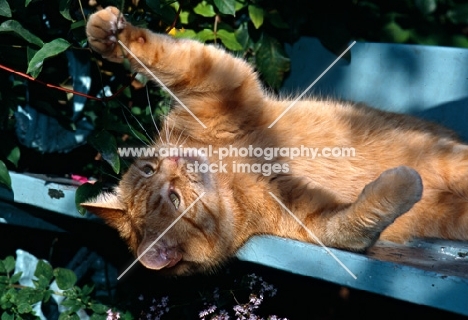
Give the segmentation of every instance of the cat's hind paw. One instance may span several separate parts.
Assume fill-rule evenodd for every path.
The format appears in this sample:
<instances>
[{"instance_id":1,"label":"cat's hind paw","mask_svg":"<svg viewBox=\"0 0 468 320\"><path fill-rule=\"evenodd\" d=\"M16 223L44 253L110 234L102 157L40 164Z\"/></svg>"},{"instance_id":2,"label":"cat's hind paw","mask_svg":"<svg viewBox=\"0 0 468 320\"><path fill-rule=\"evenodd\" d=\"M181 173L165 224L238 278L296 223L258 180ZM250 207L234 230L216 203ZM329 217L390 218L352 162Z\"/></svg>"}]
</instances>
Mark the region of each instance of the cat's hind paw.
<instances>
[{"instance_id":1,"label":"cat's hind paw","mask_svg":"<svg viewBox=\"0 0 468 320\"><path fill-rule=\"evenodd\" d=\"M363 251L373 245L383 231L400 216L410 210L422 197L423 187L421 178L418 172L409 167L404 166L400 166L385 171L375 180L366 186L357 200L347 210L340 220L330 220L327 226L327 239L331 246L354 251Z\"/></svg>"},{"instance_id":2,"label":"cat's hind paw","mask_svg":"<svg viewBox=\"0 0 468 320\"><path fill-rule=\"evenodd\" d=\"M421 199L423 190L422 179L417 171L407 166L401 166L384 171L380 176L373 184L373 190L375 195L384 199L383 203L387 203L390 208L393 207L393 211L399 214L403 214L412 208L414 204L418 202Z\"/></svg>"},{"instance_id":3,"label":"cat's hind paw","mask_svg":"<svg viewBox=\"0 0 468 320\"><path fill-rule=\"evenodd\" d=\"M89 46L95 51L111 61L121 62L123 55L116 50L116 45L118 38L118 33L126 27L126 21L121 12L115 7L110 6L91 15L89 18L86 28L86 32Z\"/></svg>"},{"instance_id":4,"label":"cat's hind paw","mask_svg":"<svg viewBox=\"0 0 468 320\"><path fill-rule=\"evenodd\" d=\"M362 221L364 226L367 225L368 229L380 233L391 223L397 218L408 211L421 199L423 191L422 180L418 172L411 168L406 166L400 166L385 171L374 181L365 187L360 197L358 213Z\"/></svg>"}]
</instances>

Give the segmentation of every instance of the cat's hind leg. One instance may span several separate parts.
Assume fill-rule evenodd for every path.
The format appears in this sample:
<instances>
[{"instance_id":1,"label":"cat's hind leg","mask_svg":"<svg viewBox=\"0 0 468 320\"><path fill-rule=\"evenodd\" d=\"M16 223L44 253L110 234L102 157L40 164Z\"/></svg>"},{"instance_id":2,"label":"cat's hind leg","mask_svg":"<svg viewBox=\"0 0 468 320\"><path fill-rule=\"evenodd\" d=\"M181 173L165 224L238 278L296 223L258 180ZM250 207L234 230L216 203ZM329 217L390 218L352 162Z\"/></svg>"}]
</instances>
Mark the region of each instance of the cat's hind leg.
<instances>
[{"instance_id":1,"label":"cat's hind leg","mask_svg":"<svg viewBox=\"0 0 468 320\"><path fill-rule=\"evenodd\" d=\"M326 212L319 217L319 237L324 245L356 251L361 251L373 245L383 230L391 224L397 218L408 211L421 199L423 189L421 177L414 169L404 166L400 166L383 172L380 176L365 187L355 202L337 211Z\"/></svg>"},{"instance_id":2,"label":"cat's hind leg","mask_svg":"<svg viewBox=\"0 0 468 320\"><path fill-rule=\"evenodd\" d=\"M468 240L468 146L456 143L449 145L443 145L438 152L434 154L433 159L424 163L419 169L424 182L424 194L422 200L415 205L409 212L399 218L382 233L381 239L399 243L403 243L414 238L440 238L454 240Z\"/></svg>"}]
</instances>

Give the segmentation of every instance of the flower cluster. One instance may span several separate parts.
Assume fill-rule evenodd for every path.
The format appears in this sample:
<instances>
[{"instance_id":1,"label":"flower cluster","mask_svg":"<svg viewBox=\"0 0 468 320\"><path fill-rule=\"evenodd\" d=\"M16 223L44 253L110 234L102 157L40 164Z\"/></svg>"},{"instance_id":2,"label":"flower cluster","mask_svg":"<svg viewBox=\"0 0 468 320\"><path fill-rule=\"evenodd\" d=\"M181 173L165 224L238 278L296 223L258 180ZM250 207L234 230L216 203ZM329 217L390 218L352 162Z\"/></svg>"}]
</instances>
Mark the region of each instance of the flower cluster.
<instances>
[{"instance_id":1,"label":"flower cluster","mask_svg":"<svg viewBox=\"0 0 468 320\"><path fill-rule=\"evenodd\" d=\"M263 280L263 278L254 274L249 274L240 281L234 280L235 286L231 289L224 289L216 288L211 292L202 292L202 300L197 302L203 305L202 309L198 314L199 320L288 320L285 318L281 318L275 315L270 315L265 318L257 314L261 305L265 298L275 297L277 289L272 285ZM174 317L174 313L179 309L175 306L169 307L169 296L164 296L158 299L154 298L146 299L143 295L139 295L138 300L146 305L139 313L138 319L143 320L159 320ZM122 315L109 309L106 320L118 320L124 318ZM241 303L236 296L244 295L248 292L248 298L245 302Z\"/></svg>"},{"instance_id":2,"label":"flower cluster","mask_svg":"<svg viewBox=\"0 0 468 320\"><path fill-rule=\"evenodd\" d=\"M107 315L106 320L116 320L120 319L120 313L118 312L113 312L112 309L110 309L106 311Z\"/></svg>"},{"instance_id":3,"label":"flower cluster","mask_svg":"<svg viewBox=\"0 0 468 320\"><path fill-rule=\"evenodd\" d=\"M263 278L253 274L249 274L247 277L247 285L252 293L250 293L248 302L244 303L240 303L234 298L237 304L232 307L234 314L236 320L265 320L260 316L256 315L255 313L263 301L265 296L272 297L276 295L277 291L274 286L264 281ZM206 308L199 313L199 318L202 320L212 319L210 320L227 320L231 319L228 312L226 310L222 309L215 313L218 308L216 304L212 303L205 303ZM215 302L219 302L219 290L217 287L213 293L213 299ZM271 315L266 319L271 320L286 320L286 318L280 318L275 315Z\"/></svg>"},{"instance_id":4,"label":"flower cluster","mask_svg":"<svg viewBox=\"0 0 468 320\"><path fill-rule=\"evenodd\" d=\"M152 298L154 299L151 300L151 304L146 312L144 311L141 312L140 319L156 320L160 320L163 315L169 312L169 305L168 307L169 297L165 296L159 299ZM144 299L143 295L140 295L138 299L141 301L145 300Z\"/></svg>"}]
</instances>

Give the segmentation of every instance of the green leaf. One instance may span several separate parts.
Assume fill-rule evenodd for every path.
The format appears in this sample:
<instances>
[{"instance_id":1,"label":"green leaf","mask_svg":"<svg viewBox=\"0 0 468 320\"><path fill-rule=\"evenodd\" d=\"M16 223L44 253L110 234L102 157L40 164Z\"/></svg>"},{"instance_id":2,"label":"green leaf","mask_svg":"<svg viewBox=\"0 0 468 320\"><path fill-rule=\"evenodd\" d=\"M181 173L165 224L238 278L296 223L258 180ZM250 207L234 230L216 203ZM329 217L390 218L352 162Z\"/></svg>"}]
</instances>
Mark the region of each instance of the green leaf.
<instances>
[{"instance_id":1,"label":"green leaf","mask_svg":"<svg viewBox=\"0 0 468 320\"><path fill-rule=\"evenodd\" d=\"M116 122L115 122L110 126L114 132L118 132L122 133L129 134L141 141L147 144L151 144L151 140L149 140L147 136L140 132L131 125L127 123L127 124L120 123Z\"/></svg>"},{"instance_id":2,"label":"green leaf","mask_svg":"<svg viewBox=\"0 0 468 320\"><path fill-rule=\"evenodd\" d=\"M80 320L80 318L76 313L70 314L66 312L64 312L60 314L58 320Z\"/></svg>"},{"instance_id":3,"label":"green leaf","mask_svg":"<svg viewBox=\"0 0 468 320\"><path fill-rule=\"evenodd\" d=\"M149 0L151 1L146 1L146 5L154 12L156 13L160 13L161 9L160 1L158 0Z\"/></svg>"},{"instance_id":4,"label":"green leaf","mask_svg":"<svg viewBox=\"0 0 468 320\"><path fill-rule=\"evenodd\" d=\"M221 13L225 14L234 15L235 15L236 9L236 1L234 0L214 0L214 3Z\"/></svg>"},{"instance_id":5,"label":"green leaf","mask_svg":"<svg viewBox=\"0 0 468 320\"><path fill-rule=\"evenodd\" d=\"M391 21L383 27L382 32L382 39L383 41L399 43L404 43L409 40L410 36L411 36L411 32L408 30L403 29L399 24L393 21Z\"/></svg>"},{"instance_id":6,"label":"green leaf","mask_svg":"<svg viewBox=\"0 0 468 320\"><path fill-rule=\"evenodd\" d=\"M206 1L201 1L203 2L198 3L198 5L193 8L194 12L204 17L214 17L216 14L212 5L207 3Z\"/></svg>"},{"instance_id":7,"label":"green leaf","mask_svg":"<svg viewBox=\"0 0 468 320\"><path fill-rule=\"evenodd\" d=\"M194 39L197 39L198 41L197 34L194 30L186 29L182 31L177 30L177 31L174 36L176 38Z\"/></svg>"},{"instance_id":8,"label":"green leaf","mask_svg":"<svg viewBox=\"0 0 468 320\"><path fill-rule=\"evenodd\" d=\"M136 116L140 116L142 115L142 111L141 107L137 106L133 106L130 111L131 111L132 114Z\"/></svg>"},{"instance_id":9,"label":"green leaf","mask_svg":"<svg viewBox=\"0 0 468 320\"><path fill-rule=\"evenodd\" d=\"M15 318L14 314L11 314L7 312L4 312L1 317L1 320L15 320Z\"/></svg>"},{"instance_id":10,"label":"green leaf","mask_svg":"<svg viewBox=\"0 0 468 320\"><path fill-rule=\"evenodd\" d=\"M468 38L467 36L459 35L453 35L451 38L451 46L464 48L468 48Z\"/></svg>"},{"instance_id":11,"label":"green leaf","mask_svg":"<svg viewBox=\"0 0 468 320\"><path fill-rule=\"evenodd\" d=\"M3 260L3 264L5 269L7 273L9 273L14 270L15 266L15 260L13 256L8 256Z\"/></svg>"},{"instance_id":12,"label":"green leaf","mask_svg":"<svg viewBox=\"0 0 468 320\"><path fill-rule=\"evenodd\" d=\"M235 32L236 39L243 48L245 50L246 50L252 45L252 41L248 32L248 28L246 23L244 23L239 26L239 27Z\"/></svg>"},{"instance_id":13,"label":"green leaf","mask_svg":"<svg viewBox=\"0 0 468 320\"><path fill-rule=\"evenodd\" d=\"M277 28L281 29L285 29L289 28L289 25L285 22L284 21L281 16L277 10L272 10L274 11L268 12L267 17L271 24Z\"/></svg>"},{"instance_id":14,"label":"green leaf","mask_svg":"<svg viewBox=\"0 0 468 320\"><path fill-rule=\"evenodd\" d=\"M20 279L22 275L22 272L17 272L19 273L15 273L10 279L10 283L13 284L18 283L18 282Z\"/></svg>"},{"instance_id":15,"label":"green leaf","mask_svg":"<svg viewBox=\"0 0 468 320\"><path fill-rule=\"evenodd\" d=\"M249 5L248 8L249 16L252 22L256 29L260 28L262 26L264 19L264 10L261 8L254 5Z\"/></svg>"},{"instance_id":16,"label":"green leaf","mask_svg":"<svg viewBox=\"0 0 468 320\"><path fill-rule=\"evenodd\" d=\"M425 14L429 14L433 12L437 9L437 0L415 0L415 4L421 13Z\"/></svg>"},{"instance_id":17,"label":"green leaf","mask_svg":"<svg viewBox=\"0 0 468 320\"><path fill-rule=\"evenodd\" d=\"M41 275L37 277L37 280L33 280L34 285L36 289L40 289L43 290L49 287L50 283L50 281L46 279L43 275Z\"/></svg>"},{"instance_id":18,"label":"green leaf","mask_svg":"<svg viewBox=\"0 0 468 320\"><path fill-rule=\"evenodd\" d=\"M4 294L0 297L0 301L3 305L3 303L12 302L16 302L17 296L19 291L18 291L14 288L10 288L5 292L2 293Z\"/></svg>"},{"instance_id":19,"label":"green leaf","mask_svg":"<svg viewBox=\"0 0 468 320\"><path fill-rule=\"evenodd\" d=\"M72 30L84 27L86 26L86 22L85 20L81 20L79 21L73 22L70 26L70 30Z\"/></svg>"},{"instance_id":20,"label":"green leaf","mask_svg":"<svg viewBox=\"0 0 468 320\"><path fill-rule=\"evenodd\" d=\"M79 301L81 300L73 299L66 299L60 304L63 306L67 307L69 312L75 312L79 310L85 306Z\"/></svg>"},{"instance_id":21,"label":"green leaf","mask_svg":"<svg viewBox=\"0 0 468 320\"><path fill-rule=\"evenodd\" d=\"M25 0L25 7L29 7L27 6L33 1L31 0Z\"/></svg>"},{"instance_id":22,"label":"green leaf","mask_svg":"<svg viewBox=\"0 0 468 320\"><path fill-rule=\"evenodd\" d=\"M18 304L17 309L19 314L23 314L30 313L32 310L32 308L30 304L23 302Z\"/></svg>"},{"instance_id":23,"label":"green leaf","mask_svg":"<svg viewBox=\"0 0 468 320\"><path fill-rule=\"evenodd\" d=\"M7 157L8 162L9 161L17 167L18 166L18 162L20 157L20 151L19 147L15 146L10 152Z\"/></svg>"},{"instance_id":24,"label":"green leaf","mask_svg":"<svg viewBox=\"0 0 468 320\"><path fill-rule=\"evenodd\" d=\"M210 29L205 29L197 33L197 37L199 41L203 42L210 41L215 39L215 33Z\"/></svg>"},{"instance_id":25,"label":"green leaf","mask_svg":"<svg viewBox=\"0 0 468 320\"><path fill-rule=\"evenodd\" d=\"M9 172L4 162L0 160L0 184L4 184L5 185L10 189L11 189L11 178L9 174Z\"/></svg>"},{"instance_id":26,"label":"green leaf","mask_svg":"<svg viewBox=\"0 0 468 320\"><path fill-rule=\"evenodd\" d=\"M419 44L436 46L447 42L447 35L442 32L433 31L432 33L428 33L424 31L420 30L411 30L410 33L409 41Z\"/></svg>"},{"instance_id":27,"label":"green leaf","mask_svg":"<svg viewBox=\"0 0 468 320\"><path fill-rule=\"evenodd\" d=\"M61 38L57 38L50 42L43 45L43 46L33 57L29 63L27 71L32 77L37 77L42 69L43 64L45 59L55 56L61 53L67 49L71 44L66 40Z\"/></svg>"},{"instance_id":28,"label":"green leaf","mask_svg":"<svg viewBox=\"0 0 468 320\"><path fill-rule=\"evenodd\" d=\"M237 12L242 9L246 6L246 2L242 1L238 1L236 0L235 3L235 11Z\"/></svg>"},{"instance_id":29,"label":"green leaf","mask_svg":"<svg viewBox=\"0 0 468 320\"><path fill-rule=\"evenodd\" d=\"M191 19L191 13L189 11L185 11L183 9L180 13L179 18L180 23L186 25L188 24L190 19Z\"/></svg>"},{"instance_id":30,"label":"green leaf","mask_svg":"<svg viewBox=\"0 0 468 320\"><path fill-rule=\"evenodd\" d=\"M44 46L43 45L43 41L39 38L24 28L22 26L18 21L14 20L7 20L0 25L0 32L12 32L21 37L29 43L34 44L40 47Z\"/></svg>"},{"instance_id":31,"label":"green leaf","mask_svg":"<svg viewBox=\"0 0 468 320\"><path fill-rule=\"evenodd\" d=\"M74 286L74 287L71 288L62 292L62 295L67 298L74 300L78 299L79 297L79 287Z\"/></svg>"},{"instance_id":32,"label":"green leaf","mask_svg":"<svg viewBox=\"0 0 468 320\"><path fill-rule=\"evenodd\" d=\"M221 40L224 46L228 49L234 51L238 51L243 50L243 47L237 40L234 32L229 32L225 30L221 29L216 33L217 37Z\"/></svg>"},{"instance_id":33,"label":"green leaf","mask_svg":"<svg viewBox=\"0 0 468 320\"><path fill-rule=\"evenodd\" d=\"M34 56L34 55L39 51L35 49L30 47L31 46L27 46L27 58L28 64Z\"/></svg>"},{"instance_id":34,"label":"green leaf","mask_svg":"<svg viewBox=\"0 0 468 320\"><path fill-rule=\"evenodd\" d=\"M107 131L104 130L93 134L88 138L88 142L98 151L100 152L103 159L109 163L113 169L115 173L120 173L120 161L119 157L117 153L117 146L116 141L114 136Z\"/></svg>"},{"instance_id":35,"label":"green leaf","mask_svg":"<svg viewBox=\"0 0 468 320\"><path fill-rule=\"evenodd\" d=\"M467 24L468 22L468 3L464 3L462 4L458 4L453 7L453 9L447 11L447 16L452 23L457 24Z\"/></svg>"},{"instance_id":36,"label":"green leaf","mask_svg":"<svg viewBox=\"0 0 468 320\"><path fill-rule=\"evenodd\" d=\"M24 287L20 290L19 290L17 295L16 300L19 303L27 303L31 305L40 301L42 301L43 295L43 290L38 290L34 288L28 287Z\"/></svg>"},{"instance_id":37,"label":"green leaf","mask_svg":"<svg viewBox=\"0 0 468 320\"><path fill-rule=\"evenodd\" d=\"M78 211L82 216L86 213L86 209L79 204L87 202L96 197L102 192L102 184L99 182L97 182L93 184L89 183L85 183L78 187L75 194L75 204Z\"/></svg>"},{"instance_id":38,"label":"green leaf","mask_svg":"<svg viewBox=\"0 0 468 320\"><path fill-rule=\"evenodd\" d=\"M37 264L36 269L34 275L38 278L42 277L49 282L52 280L53 274L53 269L51 265L47 262L43 260L39 260Z\"/></svg>"},{"instance_id":39,"label":"green leaf","mask_svg":"<svg viewBox=\"0 0 468 320\"><path fill-rule=\"evenodd\" d=\"M269 85L277 90L281 86L285 73L290 69L290 61L280 43L275 39L267 35L264 35L260 41L260 46L257 51L255 56L256 64L262 76Z\"/></svg>"},{"instance_id":40,"label":"green leaf","mask_svg":"<svg viewBox=\"0 0 468 320\"><path fill-rule=\"evenodd\" d=\"M61 14L64 18L68 20L73 21L69 11L72 3L72 0L60 0L59 9Z\"/></svg>"},{"instance_id":41,"label":"green leaf","mask_svg":"<svg viewBox=\"0 0 468 320\"><path fill-rule=\"evenodd\" d=\"M77 279L75 273L71 270L63 268L58 268L54 269L53 273L56 279L57 285L60 289L65 290L72 288L75 283L76 283Z\"/></svg>"},{"instance_id":42,"label":"green leaf","mask_svg":"<svg viewBox=\"0 0 468 320\"><path fill-rule=\"evenodd\" d=\"M87 296L89 296L92 292L94 290L94 286L92 285L84 285L82 289L82 295Z\"/></svg>"},{"instance_id":43,"label":"green leaf","mask_svg":"<svg viewBox=\"0 0 468 320\"><path fill-rule=\"evenodd\" d=\"M106 313L107 310L109 310L109 307L105 305L101 304L93 304L92 303L91 308L94 312L102 314Z\"/></svg>"},{"instance_id":44,"label":"green leaf","mask_svg":"<svg viewBox=\"0 0 468 320\"><path fill-rule=\"evenodd\" d=\"M7 1L5 0L0 0L0 16L8 17L8 18L12 17L11 10L9 5Z\"/></svg>"},{"instance_id":45,"label":"green leaf","mask_svg":"<svg viewBox=\"0 0 468 320\"><path fill-rule=\"evenodd\" d=\"M46 303L47 303L54 292L53 290L44 290L43 293L43 302Z\"/></svg>"}]
</instances>

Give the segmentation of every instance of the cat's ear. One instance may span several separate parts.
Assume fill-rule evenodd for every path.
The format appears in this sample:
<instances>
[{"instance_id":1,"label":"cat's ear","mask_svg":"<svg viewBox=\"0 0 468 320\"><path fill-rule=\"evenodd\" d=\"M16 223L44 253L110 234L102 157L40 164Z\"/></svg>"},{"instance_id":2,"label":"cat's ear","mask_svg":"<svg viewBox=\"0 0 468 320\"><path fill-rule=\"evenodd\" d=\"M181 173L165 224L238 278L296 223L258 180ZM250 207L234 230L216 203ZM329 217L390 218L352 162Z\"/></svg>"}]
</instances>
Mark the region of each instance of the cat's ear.
<instances>
[{"instance_id":1,"label":"cat's ear","mask_svg":"<svg viewBox=\"0 0 468 320\"><path fill-rule=\"evenodd\" d=\"M102 218L105 222L111 226L116 227L120 226L123 219L125 219L125 209L121 202L115 194L111 193L107 193L101 195L95 200L91 202L81 203L80 205L87 210L92 213Z\"/></svg>"}]
</instances>

